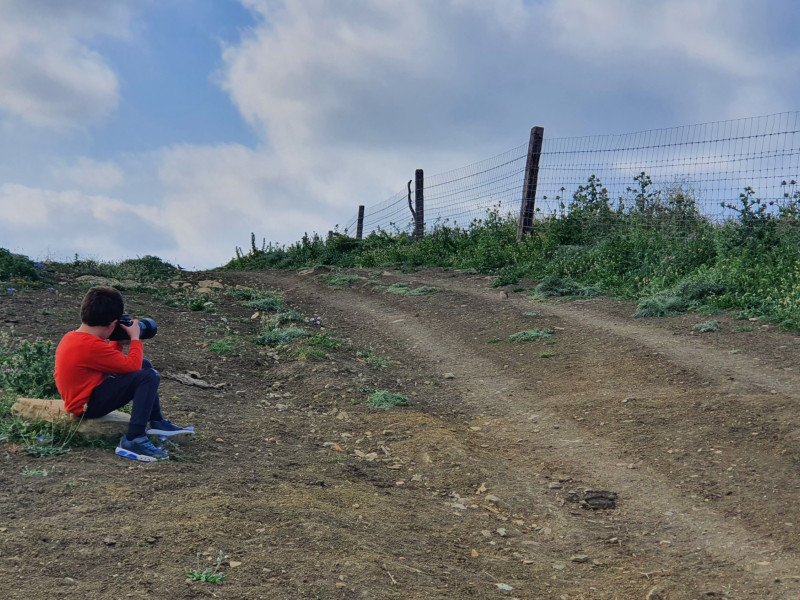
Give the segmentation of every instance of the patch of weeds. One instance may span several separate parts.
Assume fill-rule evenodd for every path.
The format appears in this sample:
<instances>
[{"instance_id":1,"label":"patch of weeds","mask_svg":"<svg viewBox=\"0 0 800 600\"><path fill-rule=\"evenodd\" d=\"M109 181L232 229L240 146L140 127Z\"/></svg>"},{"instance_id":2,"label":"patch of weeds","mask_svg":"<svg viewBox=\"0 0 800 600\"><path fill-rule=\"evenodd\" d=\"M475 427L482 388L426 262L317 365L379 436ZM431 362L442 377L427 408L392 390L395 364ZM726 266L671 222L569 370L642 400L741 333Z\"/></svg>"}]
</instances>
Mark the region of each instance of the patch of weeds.
<instances>
[{"instance_id":1,"label":"patch of weeds","mask_svg":"<svg viewBox=\"0 0 800 600\"><path fill-rule=\"evenodd\" d=\"M754 331L754 327L752 326L737 326L732 329L732 331L737 332L750 332Z\"/></svg>"},{"instance_id":2,"label":"patch of weeds","mask_svg":"<svg viewBox=\"0 0 800 600\"><path fill-rule=\"evenodd\" d=\"M25 477L44 476L48 475L48 470L44 468L39 468L29 469L26 464L25 469L19 474Z\"/></svg>"},{"instance_id":3,"label":"patch of weeds","mask_svg":"<svg viewBox=\"0 0 800 600\"><path fill-rule=\"evenodd\" d=\"M324 274L317 276L331 286L348 286L356 282L364 280L365 278L357 275L349 274L333 273L335 274Z\"/></svg>"},{"instance_id":4,"label":"patch of weeds","mask_svg":"<svg viewBox=\"0 0 800 600\"><path fill-rule=\"evenodd\" d=\"M218 584L222 584L226 575L219 571L222 561L225 557L220 550L215 560L214 568L210 567L203 570L200 569L200 552L197 553L197 567L193 569L186 567L185 572L186 578L190 581L199 581Z\"/></svg>"},{"instance_id":5,"label":"patch of weeds","mask_svg":"<svg viewBox=\"0 0 800 600\"><path fill-rule=\"evenodd\" d=\"M276 314L267 321L266 326L267 329L276 329L287 323L304 323L305 319L303 315L297 311L293 310L287 310Z\"/></svg>"},{"instance_id":6,"label":"patch of weeds","mask_svg":"<svg viewBox=\"0 0 800 600\"><path fill-rule=\"evenodd\" d=\"M554 353L544 352L546 353L542 353L538 356L541 358L549 358L555 356L555 354Z\"/></svg>"},{"instance_id":7,"label":"patch of weeds","mask_svg":"<svg viewBox=\"0 0 800 600\"><path fill-rule=\"evenodd\" d=\"M309 336L307 340L306 340L309 345L320 346L331 349L336 350L343 344L342 340L321 333Z\"/></svg>"},{"instance_id":8,"label":"patch of weeds","mask_svg":"<svg viewBox=\"0 0 800 600\"><path fill-rule=\"evenodd\" d=\"M671 316L693 308L700 308L707 297L722 293L725 288L715 283L702 280L684 280L671 289L662 291L639 302L634 317L658 317Z\"/></svg>"},{"instance_id":9,"label":"patch of weeds","mask_svg":"<svg viewBox=\"0 0 800 600\"><path fill-rule=\"evenodd\" d=\"M370 406L374 408L387 409L399 406L407 406L411 404L411 401L406 397L401 394L392 393L384 390L381 390L374 393L368 398L367 403Z\"/></svg>"},{"instance_id":10,"label":"patch of weeds","mask_svg":"<svg viewBox=\"0 0 800 600\"><path fill-rule=\"evenodd\" d=\"M693 331L697 331L702 333L706 332L710 332L719 331L720 328L718 322L714 320L709 321L694 325L692 328Z\"/></svg>"},{"instance_id":11,"label":"patch of weeds","mask_svg":"<svg viewBox=\"0 0 800 600\"><path fill-rule=\"evenodd\" d=\"M497 343L501 341L500 338L493 337L495 338L490 338L487 342L487 344L492 344Z\"/></svg>"},{"instance_id":12,"label":"patch of weeds","mask_svg":"<svg viewBox=\"0 0 800 600\"><path fill-rule=\"evenodd\" d=\"M254 343L271 347L281 346L289 343L295 339L307 337L308 333L303 329L295 327L290 327L286 328L278 328L266 331L255 337Z\"/></svg>"},{"instance_id":13,"label":"patch of weeds","mask_svg":"<svg viewBox=\"0 0 800 600\"><path fill-rule=\"evenodd\" d=\"M516 286L512 288L511 287L511 292L514 293L519 293L527 291L528 288L527 288L520 286Z\"/></svg>"},{"instance_id":14,"label":"patch of weeds","mask_svg":"<svg viewBox=\"0 0 800 600\"><path fill-rule=\"evenodd\" d=\"M4 332L0 337L0 389L4 389L26 396L38 398L58 398L58 393L53 376L55 356L55 344L51 341L39 337L32 341L19 337L13 337Z\"/></svg>"},{"instance_id":15,"label":"patch of weeds","mask_svg":"<svg viewBox=\"0 0 800 600\"><path fill-rule=\"evenodd\" d=\"M492 285L492 286L496 288L517 284L519 280L519 275L507 273L499 275Z\"/></svg>"},{"instance_id":16,"label":"patch of weeds","mask_svg":"<svg viewBox=\"0 0 800 600\"><path fill-rule=\"evenodd\" d=\"M417 288L413 288L407 283L400 282L391 285L386 288L386 293L409 296L427 296L441 291L441 289L433 286L421 286Z\"/></svg>"},{"instance_id":17,"label":"patch of weeds","mask_svg":"<svg viewBox=\"0 0 800 600\"><path fill-rule=\"evenodd\" d=\"M555 340L550 340L544 343L547 345L556 345L557 343L557 341Z\"/></svg>"},{"instance_id":18,"label":"patch of weeds","mask_svg":"<svg viewBox=\"0 0 800 600\"><path fill-rule=\"evenodd\" d=\"M437 293L441 291L441 289L433 286L420 286L409 291L406 295L411 296L426 296L431 295Z\"/></svg>"},{"instance_id":19,"label":"patch of weeds","mask_svg":"<svg viewBox=\"0 0 800 600\"><path fill-rule=\"evenodd\" d=\"M403 295L407 294L411 287L410 284L403 282L397 282L386 287L386 292L394 294Z\"/></svg>"},{"instance_id":20,"label":"patch of weeds","mask_svg":"<svg viewBox=\"0 0 800 600\"><path fill-rule=\"evenodd\" d=\"M229 339L220 339L212 341L206 348L211 352L221 355L228 356L232 356L238 353Z\"/></svg>"},{"instance_id":21,"label":"patch of weeds","mask_svg":"<svg viewBox=\"0 0 800 600\"><path fill-rule=\"evenodd\" d=\"M518 332L509 336L509 341L513 343L521 343L531 341L536 341L544 339L553 335L554 331L550 329L535 329L533 330L526 330Z\"/></svg>"},{"instance_id":22,"label":"patch of weeds","mask_svg":"<svg viewBox=\"0 0 800 600\"><path fill-rule=\"evenodd\" d=\"M270 292L254 290L250 290L243 294L239 294L246 300L244 306L258 311L269 312L278 312L287 310L285 303L277 294ZM244 290L233 290L233 292L241 292Z\"/></svg>"},{"instance_id":23,"label":"patch of weeds","mask_svg":"<svg viewBox=\"0 0 800 600\"><path fill-rule=\"evenodd\" d=\"M600 291L599 286L584 286L568 277L547 276L535 288L535 294L542 297L567 296L578 296L589 297L599 295Z\"/></svg>"},{"instance_id":24,"label":"patch of weeds","mask_svg":"<svg viewBox=\"0 0 800 600\"><path fill-rule=\"evenodd\" d=\"M376 356L372 350L361 350L356 353L356 358L364 360L365 363L376 368L382 368L392 366L392 361Z\"/></svg>"}]
</instances>

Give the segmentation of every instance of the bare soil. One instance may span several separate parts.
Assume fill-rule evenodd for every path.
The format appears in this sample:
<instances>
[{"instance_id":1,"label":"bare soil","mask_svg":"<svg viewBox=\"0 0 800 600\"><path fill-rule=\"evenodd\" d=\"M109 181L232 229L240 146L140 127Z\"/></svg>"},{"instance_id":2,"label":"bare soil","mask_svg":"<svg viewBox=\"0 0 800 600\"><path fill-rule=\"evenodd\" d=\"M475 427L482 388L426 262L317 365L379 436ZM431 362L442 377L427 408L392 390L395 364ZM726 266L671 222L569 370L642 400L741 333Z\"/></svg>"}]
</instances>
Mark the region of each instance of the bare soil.
<instances>
[{"instance_id":1,"label":"bare soil","mask_svg":"<svg viewBox=\"0 0 800 600\"><path fill-rule=\"evenodd\" d=\"M695 313L665 319L633 319L634 305L609 299L534 301L509 287L506 300L485 276L431 270L408 273L357 271L366 278L349 286L330 287L314 272L196 273L183 278L280 291L304 315L321 317L325 333L346 342L323 358L296 359L251 343L261 324L241 302L221 291L213 296L213 312L171 308L147 292L125 292L129 312L157 319L160 334L145 344L145 354L162 373L162 403L169 419L198 428L197 440L172 451L170 462L146 465L123 459L109 449L76 448L65 455L37 460L8 442L0 442L0 596L11 599L50 598L400 599L433 598L617 599L800 598L799 496L800 420L797 409L800 338L768 324ZM17 334L58 338L76 325L83 287L66 281L55 290L30 290L0 298L0 326ZM224 583L188 582L183 569L211 565L222 550ZM369 390L404 393L414 404L380 411L365 405ZM373 282L441 287L439 293L419 297L390 294ZM581 502L588 489L617 493L616 507L593 509ZM510 343L510 334L531 329L553 329L552 337L526 343ZM191 371L216 387L189 387L170 377ZM374 367L357 354L367 348L393 365ZM211 342L224 338L237 350L234 356L214 352ZM698 334L692 326L717 319L720 331ZM46 469L47 475L23 475L34 468Z\"/></svg>"}]
</instances>

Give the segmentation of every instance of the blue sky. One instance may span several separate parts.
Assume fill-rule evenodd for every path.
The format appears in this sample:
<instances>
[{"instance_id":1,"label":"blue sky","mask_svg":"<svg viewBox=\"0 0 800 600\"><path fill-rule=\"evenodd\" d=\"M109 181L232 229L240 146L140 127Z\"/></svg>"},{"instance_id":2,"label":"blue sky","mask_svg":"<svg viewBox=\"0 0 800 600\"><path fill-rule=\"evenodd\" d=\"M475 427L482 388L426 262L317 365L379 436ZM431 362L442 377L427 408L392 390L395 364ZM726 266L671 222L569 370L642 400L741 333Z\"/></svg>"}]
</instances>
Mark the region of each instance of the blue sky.
<instances>
[{"instance_id":1,"label":"blue sky","mask_svg":"<svg viewBox=\"0 0 800 600\"><path fill-rule=\"evenodd\" d=\"M293 243L307 231L324 232L351 219L358 204L374 204L397 192L420 166L432 174L469 164L525 143L531 126L541 124L552 137L615 133L797 110L800 55L795 31L800 5L792 0L295 0L3 0L0 11L0 246L37 258L66 259L75 255L108 260L154 254L192 269L226 263L251 235L280 243Z\"/></svg>"}]
</instances>

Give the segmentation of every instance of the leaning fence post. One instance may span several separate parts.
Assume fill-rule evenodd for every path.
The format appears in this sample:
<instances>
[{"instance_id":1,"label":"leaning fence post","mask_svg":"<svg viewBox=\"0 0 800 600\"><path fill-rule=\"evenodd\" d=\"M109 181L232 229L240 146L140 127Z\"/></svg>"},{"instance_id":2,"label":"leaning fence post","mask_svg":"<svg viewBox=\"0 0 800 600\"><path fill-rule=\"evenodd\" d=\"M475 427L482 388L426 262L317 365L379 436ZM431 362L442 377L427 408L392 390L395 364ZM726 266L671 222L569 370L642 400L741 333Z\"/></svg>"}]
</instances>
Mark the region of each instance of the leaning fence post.
<instances>
[{"instance_id":1,"label":"leaning fence post","mask_svg":"<svg viewBox=\"0 0 800 600\"><path fill-rule=\"evenodd\" d=\"M359 205L358 214L356 239L360 240L362 239L363 229L364 214L365 206L363 205Z\"/></svg>"},{"instance_id":2,"label":"leaning fence post","mask_svg":"<svg viewBox=\"0 0 800 600\"><path fill-rule=\"evenodd\" d=\"M532 230L532 226L535 208L535 199L538 180L539 162L542 150L544 128L537 126L531 129L523 190L523 196L520 213L517 237L517 242L521 241L522 237L527 234Z\"/></svg>"},{"instance_id":3,"label":"leaning fence post","mask_svg":"<svg viewBox=\"0 0 800 600\"><path fill-rule=\"evenodd\" d=\"M424 178L423 169L417 169L415 173L415 226L414 237L417 239L421 239L424 234Z\"/></svg>"}]
</instances>

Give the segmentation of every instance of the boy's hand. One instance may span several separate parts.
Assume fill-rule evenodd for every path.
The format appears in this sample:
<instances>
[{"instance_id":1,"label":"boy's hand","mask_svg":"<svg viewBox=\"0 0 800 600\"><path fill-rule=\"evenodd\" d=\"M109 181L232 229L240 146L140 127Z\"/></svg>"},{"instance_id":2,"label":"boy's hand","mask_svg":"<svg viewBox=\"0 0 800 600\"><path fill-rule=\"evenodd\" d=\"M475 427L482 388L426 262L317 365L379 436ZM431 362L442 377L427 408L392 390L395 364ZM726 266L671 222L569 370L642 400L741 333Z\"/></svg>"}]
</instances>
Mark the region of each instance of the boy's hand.
<instances>
[{"instance_id":1,"label":"boy's hand","mask_svg":"<svg viewBox=\"0 0 800 600\"><path fill-rule=\"evenodd\" d=\"M140 339L141 330L139 326L139 319L133 319L132 326L127 326L120 323L120 327L125 330L129 337L131 341L138 340Z\"/></svg>"}]
</instances>

